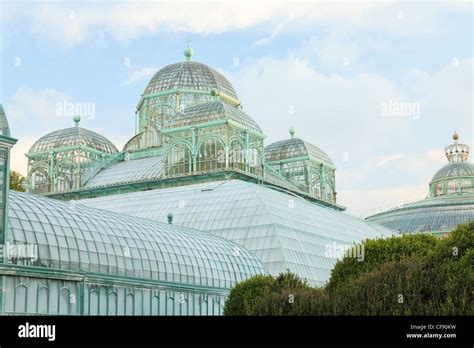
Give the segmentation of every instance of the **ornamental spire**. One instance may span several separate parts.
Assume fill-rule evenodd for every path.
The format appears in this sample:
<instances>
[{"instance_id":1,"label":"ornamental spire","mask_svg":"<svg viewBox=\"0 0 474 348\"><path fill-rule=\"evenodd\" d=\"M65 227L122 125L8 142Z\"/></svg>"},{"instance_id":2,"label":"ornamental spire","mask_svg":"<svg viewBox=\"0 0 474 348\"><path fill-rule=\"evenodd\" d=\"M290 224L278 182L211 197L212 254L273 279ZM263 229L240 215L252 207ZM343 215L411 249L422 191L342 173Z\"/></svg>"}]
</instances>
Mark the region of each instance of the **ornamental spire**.
<instances>
[{"instance_id":1,"label":"ornamental spire","mask_svg":"<svg viewBox=\"0 0 474 348\"><path fill-rule=\"evenodd\" d=\"M289 128L289 133L291 138L294 138L295 132L294 128L292 127Z\"/></svg>"},{"instance_id":2,"label":"ornamental spire","mask_svg":"<svg viewBox=\"0 0 474 348\"><path fill-rule=\"evenodd\" d=\"M187 48L184 50L184 54L187 61L189 61L191 58L193 54L193 49L189 46L190 40L185 41L187 42Z\"/></svg>"},{"instance_id":3,"label":"ornamental spire","mask_svg":"<svg viewBox=\"0 0 474 348\"><path fill-rule=\"evenodd\" d=\"M77 116L74 116L73 120L75 124L75 126L79 126L79 123L81 119L80 115L75 115Z\"/></svg>"},{"instance_id":4,"label":"ornamental spire","mask_svg":"<svg viewBox=\"0 0 474 348\"><path fill-rule=\"evenodd\" d=\"M454 142L450 145L445 147L445 154L449 162L464 162L468 160L470 150L469 146L465 144L461 144L457 141L459 140L459 135L455 131L452 137Z\"/></svg>"}]
</instances>

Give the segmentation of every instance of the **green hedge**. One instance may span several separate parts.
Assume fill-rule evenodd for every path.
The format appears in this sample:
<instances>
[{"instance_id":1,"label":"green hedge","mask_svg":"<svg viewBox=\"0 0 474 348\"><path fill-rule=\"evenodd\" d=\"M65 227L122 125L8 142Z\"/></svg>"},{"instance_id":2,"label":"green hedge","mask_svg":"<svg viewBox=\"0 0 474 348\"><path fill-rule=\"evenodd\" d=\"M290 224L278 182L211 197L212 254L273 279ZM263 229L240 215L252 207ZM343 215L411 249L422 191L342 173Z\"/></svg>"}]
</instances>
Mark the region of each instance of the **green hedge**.
<instances>
[{"instance_id":1,"label":"green hedge","mask_svg":"<svg viewBox=\"0 0 474 348\"><path fill-rule=\"evenodd\" d=\"M282 274L275 278L268 276L257 276L238 284L231 292L224 311L224 315L470 315L474 314L474 221L466 225L460 225L446 238L438 239L430 235L419 234L398 236L386 239L367 240L363 242L364 250L364 261L348 256L336 263L328 283L324 288L311 288L306 282L290 272Z\"/></svg>"}]
</instances>

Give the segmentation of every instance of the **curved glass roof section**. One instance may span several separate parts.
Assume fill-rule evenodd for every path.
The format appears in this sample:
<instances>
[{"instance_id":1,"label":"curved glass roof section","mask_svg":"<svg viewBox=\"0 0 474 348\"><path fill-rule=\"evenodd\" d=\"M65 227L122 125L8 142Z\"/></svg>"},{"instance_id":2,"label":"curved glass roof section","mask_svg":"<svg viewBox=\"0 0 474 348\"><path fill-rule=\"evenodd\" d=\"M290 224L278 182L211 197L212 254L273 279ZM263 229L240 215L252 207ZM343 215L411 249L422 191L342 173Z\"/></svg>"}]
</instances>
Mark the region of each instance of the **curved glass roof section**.
<instances>
[{"instance_id":1,"label":"curved glass roof section","mask_svg":"<svg viewBox=\"0 0 474 348\"><path fill-rule=\"evenodd\" d=\"M184 61L178 63L172 64L165 67L158 71L150 81L144 92L145 95L161 92L174 89L187 89L209 91L214 89L233 98L238 99L237 95L232 85L223 75L207 65L193 61Z\"/></svg>"},{"instance_id":2,"label":"curved glass roof section","mask_svg":"<svg viewBox=\"0 0 474 348\"><path fill-rule=\"evenodd\" d=\"M239 108L227 104L219 100L215 100L186 107L183 113L178 113L169 120L165 126L165 128L171 128L188 127L193 125L202 124L218 120L231 120L243 126L247 129L262 133L262 131L258 124L248 115Z\"/></svg>"},{"instance_id":3,"label":"curved glass roof section","mask_svg":"<svg viewBox=\"0 0 474 348\"><path fill-rule=\"evenodd\" d=\"M110 154L119 152L118 150L112 142L103 136L90 130L81 127L76 126L59 130L48 133L37 140L32 146L29 151L29 153L33 153L47 151L54 149L79 145L84 145L90 148L95 149L107 154Z\"/></svg>"},{"instance_id":4,"label":"curved glass roof section","mask_svg":"<svg viewBox=\"0 0 474 348\"><path fill-rule=\"evenodd\" d=\"M254 253L263 262L269 273L275 275L288 269L308 279L311 284L320 285L329 279L332 268L337 260L337 256L328 254L334 247L351 245L364 239L387 236L397 233L380 225L372 224L344 213L330 209L260 184L256 184L240 180L225 181L138 192L81 200L81 204L110 210L122 214L129 214L137 217L163 221L168 212L173 212L175 224L207 231L238 243Z\"/></svg>"},{"instance_id":5,"label":"curved glass roof section","mask_svg":"<svg viewBox=\"0 0 474 348\"><path fill-rule=\"evenodd\" d=\"M10 133L8 121L4 110L2 104L0 104L0 135L10 137Z\"/></svg>"},{"instance_id":6,"label":"curved glass roof section","mask_svg":"<svg viewBox=\"0 0 474 348\"><path fill-rule=\"evenodd\" d=\"M85 188L114 185L135 182L146 181L161 178L163 171L163 160L162 156L156 156L120 162L105 167L94 177L86 184Z\"/></svg>"},{"instance_id":7,"label":"curved glass roof section","mask_svg":"<svg viewBox=\"0 0 474 348\"><path fill-rule=\"evenodd\" d=\"M328 155L321 149L314 145L299 138L292 138L288 139L275 142L265 147L265 157L266 161L278 161L293 158L305 156L309 156L314 158L320 161L334 166L334 164Z\"/></svg>"},{"instance_id":8,"label":"curved glass roof section","mask_svg":"<svg viewBox=\"0 0 474 348\"><path fill-rule=\"evenodd\" d=\"M458 224L467 223L474 220L474 194L457 194L455 195L447 195L435 197L412 203L407 204L402 207L371 216L368 220L396 230L402 233L419 232L425 232L442 233L452 231Z\"/></svg>"},{"instance_id":9,"label":"curved glass roof section","mask_svg":"<svg viewBox=\"0 0 474 348\"><path fill-rule=\"evenodd\" d=\"M218 237L208 233L168 224L141 219L91 208L76 204L67 203L23 193L12 191L10 202L9 230L8 239L10 243L38 245L38 261L23 261L35 266L81 271L153 280L219 288L229 288L236 283L256 274L266 273L261 261L247 250L230 241Z\"/></svg>"},{"instance_id":10,"label":"curved glass roof section","mask_svg":"<svg viewBox=\"0 0 474 348\"><path fill-rule=\"evenodd\" d=\"M470 176L474 176L474 165L470 162L450 162L444 166L433 176L432 181L440 180L440 179L457 177Z\"/></svg>"}]
</instances>

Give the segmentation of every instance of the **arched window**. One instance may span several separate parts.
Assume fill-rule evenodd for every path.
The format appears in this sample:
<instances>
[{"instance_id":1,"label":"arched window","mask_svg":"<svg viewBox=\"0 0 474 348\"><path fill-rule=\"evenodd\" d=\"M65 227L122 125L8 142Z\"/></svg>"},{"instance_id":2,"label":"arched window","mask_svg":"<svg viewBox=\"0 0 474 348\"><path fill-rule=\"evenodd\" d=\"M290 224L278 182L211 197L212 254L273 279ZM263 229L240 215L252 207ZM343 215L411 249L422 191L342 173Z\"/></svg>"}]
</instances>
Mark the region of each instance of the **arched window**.
<instances>
[{"instance_id":1,"label":"arched window","mask_svg":"<svg viewBox=\"0 0 474 348\"><path fill-rule=\"evenodd\" d=\"M473 192L473 181L472 183L471 179L462 179L464 180L460 180L459 187L460 185L460 192L463 193L469 193Z\"/></svg>"},{"instance_id":2,"label":"arched window","mask_svg":"<svg viewBox=\"0 0 474 348\"><path fill-rule=\"evenodd\" d=\"M134 301L135 301L133 293L128 293L126 296L125 311L125 315L134 315L135 313L135 306Z\"/></svg>"},{"instance_id":3,"label":"arched window","mask_svg":"<svg viewBox=\"0 0 474 348\"><path fill-rule=\"evenodd\" d=\"M16 314L20 314L27 313L28 290L28 287L24 284L17 284L15 290L15 306L14 310Z\"/></svg>"},{"instance_id":4,"label":"arched window","mask_svg":"<svg viewBox=\"0 0 474 348\"><path fill-rule=\"evenodd\" d=\"M441 182L440 182L436 184L435 189L435 196L438 196L442 194L443 192L443 186Z\"/></svg>"},{"instance_id":5,"label":"arched window","mask_svg":"<svg viewBox=\"0 0 474 348\"><path fill-rule=\"evenodd\" d=\"M239 141L235 139L231 141L229 148L229 155L228 153L229 161L229 166L230 168L234 168L242 170L245 170L245 158L244 149L242 145Z\"/></svg>"},{"instance_id":6,"label":"arched window","mask_svg":"<svg viewBox=\"0 0 474 348\"><path fill-rule=\"evenodd\" d=\"M326 202L333 203L334 197L334 191L332 187L329 183L326 183L325 188L325 192L324 201Z\"/></svg>"},{"instance_id":7,"label":"arched window","mask_svg":"<svg viewBox=\"0 0 474 348\"><path fill-rule=\"evenodd\" d=\"M45 286L40 286L37 291L37 314L49 314L49 288Z\"/></svg>"},{"instance_id":8,"label":"arched window","mask_svg":"<svg viewBox=\"0 0 474 348\"><path fill-rule=\"evenodd\" d=\"M49 190L49 179L47 171L45 168L38 168L32 172L29 182L30 188L32 192L38 194L47 193Z\"/></svg>"},{"instance_id":9,"label":"arched window","mask_svg":"<svg viewBox=\"0 0 474 348\"><path fill-rule=\"evenodd\" d=\"M315 177L311 184L311 189L310 194L311 192L313 196L317 198L321 198L321 187L320 180L318 175L314 175Z\"/></svg>"},{"instance_id":10,"label":"arched window","mask_svg":"<svg viewBox=\"0 0 474 348\"><path fill-rule=\"evenodd\" d=\"M79 187L78 183L79 173L77 173L77 167L75 163L69 160L64 161L60 162L56 165L54 172L54 192L60 192Z\"/></svg>"},{"instance_id":11,"label":"arched window","mask_svg":"<svg viewBox=\"0 0 474 348\"><path fill-rule=\"evenodd\" d=\"M67 288L63 288L60 290L59 297L59 307L58 312L61 316L62 315L70 314L71 300L71 294L69 289Z\"/></svg>"},{"instance_id":12,"label":"arched window","mask_svg":"<svg viewBox=\"0 0 474 348\"><path fill-rule=\"evenodd\" d=\"M249 169L250 173L260 176L262 175L262 167L261 163L262 163L260 154L257 148L253 147L249 149L248 154L248 159Z\"/></svg>"},{"instance_id":13,"label":"arched window","mask_svg":"<svg viewBox=\"0 0 474 348\"><path fill-rule=\"evenodd\" d=\"M447 193L449 194L456 193L456 180L449 180L447 184Z\"/></svg>"},{"instance_id":14,"label":"arched window","mask_svg":"<svg viewBox=\"0 0 474 348\"><path fill-rule=\"evenodd\" d=\"M117 315L118 299L117 293L112 291L110 291L108 297L108 315Z\"/></svg>"},{"instance_id":15,"label":"arched window","mask_svg":"<svg viewBox=\"0 0 474 348\"><path fill-rule=\"evenodd\" d=\"M189 146L183 143L173 145L167 156L167 175L171 175L169 176L184 174L192 172L192 157L191 150Z\"/></svg>"},{"instance_id":16,"label":"arched window","mask_svg":"<svg viewBox=\"0 0 474 348\"><path fill-rule=\"evenodd\" d=\"M204 141L199 147L197 158L197 171L207 171L219 169L225 167L225 152L223 144L221 141L215 138L211 138Z\"/></svg>"}]
</instances>

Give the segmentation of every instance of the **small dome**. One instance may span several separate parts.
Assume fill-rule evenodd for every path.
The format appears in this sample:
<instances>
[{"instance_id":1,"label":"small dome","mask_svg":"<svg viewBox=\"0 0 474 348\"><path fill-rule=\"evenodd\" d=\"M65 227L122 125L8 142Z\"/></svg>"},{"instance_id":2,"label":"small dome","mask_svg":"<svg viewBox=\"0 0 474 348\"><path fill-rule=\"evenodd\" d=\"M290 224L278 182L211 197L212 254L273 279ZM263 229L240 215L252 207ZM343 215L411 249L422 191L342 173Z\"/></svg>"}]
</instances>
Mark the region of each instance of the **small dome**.
<instances>
[{"instance_id":1,"label":"small dome","mask_svg":"<svg viewBox=\"0 0 474 348\"><path fill-rule=\"evenodd\" d=\"M334 166L334 164L328 155L321 149L314 145L303 140L299 138L291 138L289 139L283 140L275 142L265 147L265 158L267 162L272 161L277 161L295 157L308 156L312 157L324 163Z\"/></svg>"},{"instance_id":2,"label":"small dome","mask_svg":"<svg viewBox=\"0 0 474 348\"><path fill-rule=\"evenodd\" d=\"M470 162L450 162L437 171L433 177L431 182L436 181L441 179L459 177L463 177L465 176L470 177L474 176L474 165Z\"/></svg>"},{"instance_id":3,"label":"small dome","mask_svg":"<svg viewBox=\"0 0 474 348\"><path fill-rule=\"evenodd\" d=\"M53 149L70 146L80 145L84 145L90 148L109 154L119 152L118 150L112 142L103 136L95 132L76 126L73 127L54 131L43 136L36 141L30 149L28 153L33 153L52 150Z\"/></svg>"},{"instance_id":4,"label":"small dome","mask_svg":"<svg viewBox=\"0 0 474 348\"><path fill-rule=\"evenodd\" d=\"M158 71L150 81L144 92L145 95L175 89L185 89L209 91L215 89L219 92L238 100L237 94L229 81L221 74L212 68L198 62L189 60L169 65Z\"/></svg>"},{"instance_id":5,"label":"small dome","mask_svg":"<svg viewBox=\"0 0 474 348\"><path fill-rule=\"evenodd\" d=\"M207 102L187 107L183 113L179 113L169 120L169 121L165 126L165 128L173 128L184 127L212 121L226 119L231 120L243 126L247 129L261 133L262 131L258 124L248 115L239 108L231 106L219 100Z\"/></svg>"}]
</instances>

